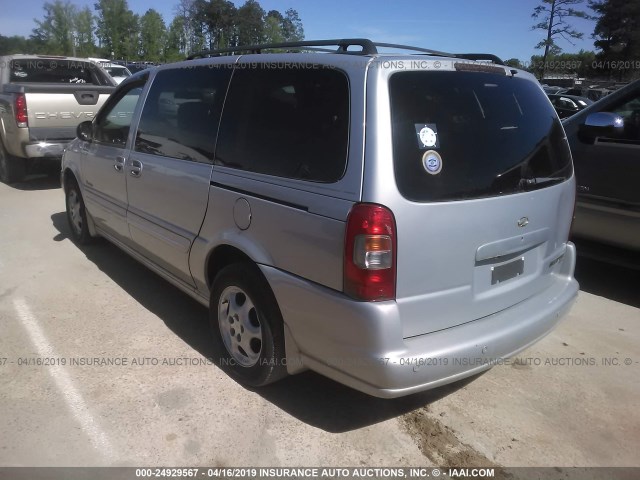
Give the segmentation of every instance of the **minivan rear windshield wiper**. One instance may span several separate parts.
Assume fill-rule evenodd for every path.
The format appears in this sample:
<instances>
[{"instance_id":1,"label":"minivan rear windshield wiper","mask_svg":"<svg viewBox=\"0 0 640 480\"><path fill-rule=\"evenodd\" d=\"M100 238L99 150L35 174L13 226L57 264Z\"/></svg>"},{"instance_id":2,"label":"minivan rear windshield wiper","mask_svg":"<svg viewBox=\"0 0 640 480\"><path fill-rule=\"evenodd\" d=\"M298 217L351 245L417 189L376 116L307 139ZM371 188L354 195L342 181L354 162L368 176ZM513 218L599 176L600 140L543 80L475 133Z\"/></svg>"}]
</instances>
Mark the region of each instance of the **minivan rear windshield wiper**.
<instances>
[{"instance_id":1,"label":"minivan rear windshield wiper","mask_svg":"<svg viewBox=\"0 0 640 480\"><path fill-rule=\"evenodd\" d=\"M519 187L525 190L532 189L538 187L538 188L549 184L560 183L566 180L566 177L558 176L556 177L540 177L522 178L519 183Z\"/></svg>"}]
</instances>

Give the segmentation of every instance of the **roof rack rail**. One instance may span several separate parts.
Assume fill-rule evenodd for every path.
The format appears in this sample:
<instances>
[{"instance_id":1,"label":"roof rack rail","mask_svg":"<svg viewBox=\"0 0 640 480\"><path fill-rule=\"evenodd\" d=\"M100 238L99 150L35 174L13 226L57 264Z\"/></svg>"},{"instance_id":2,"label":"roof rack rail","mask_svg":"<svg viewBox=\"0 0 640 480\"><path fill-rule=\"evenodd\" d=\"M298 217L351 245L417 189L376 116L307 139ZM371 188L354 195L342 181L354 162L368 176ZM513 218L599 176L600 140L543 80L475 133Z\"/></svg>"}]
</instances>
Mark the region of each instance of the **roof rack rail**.
<instances>
[{"instance_id":1,"label":"roof rack rail","mask_svg":"<svg viewBox=\"0 0 640 480\"><path fill-rule=\"evenodd\" d=\"M472 53L456 54L418 47L386 43L375 43L368 39L357 38L353 39L313 40L307 41L285 42L266 44L260 44L244 46L228 47L219 49L205 50L189 55L186 60L198 58L212 57L224 54L245 52L260 54L263 50L284 49L300 49L330 53L369 55L379 54L378 47L397 49L425 53L430 55L464 59L477 61L482 60L488 60L499 65L504 65L503 61L497 56L490 54ZM362 46L362 51L348 51L351 46ZM338 46L336 50L321 47Z\"/></svg>"},{"instance_id":2,"label":"roof rack rail","mask_svg":"<svg viewBox=\"0 0 640 480\"><path fill-rule=\"evenodd\" d=\"M505 64L500 58L493 54L475 53L451 53L417 47L404 45L384 43L375 43L375 47L392 48L425 53L436 56L440 56L464 59L476 61L481 60L489 60L496 64L503 65Z\"/></svg>"},{"instance_id":3,"label":"roof rack rail","mask_svg":"<svg viewBox=\"0 0 640 480\"><path fill-rule=\"evenodd\" d=\"M315 50L339 53L356 53L364 55L372 55L378 53L374 44L371 40L365 39L335 39L333 40L303 41L252 45L244 46L230 47L212 50L206 50L189 55L186 60L215 56L226 53L243 52L248 52L258 54L263 50L280 49L294 49L308 47L314 47L337 46L338 50L320 49L309 48L309 50ZM363 50L356 52L348 52L349 46L360 46Z\"/></svg>"}]
</instances>

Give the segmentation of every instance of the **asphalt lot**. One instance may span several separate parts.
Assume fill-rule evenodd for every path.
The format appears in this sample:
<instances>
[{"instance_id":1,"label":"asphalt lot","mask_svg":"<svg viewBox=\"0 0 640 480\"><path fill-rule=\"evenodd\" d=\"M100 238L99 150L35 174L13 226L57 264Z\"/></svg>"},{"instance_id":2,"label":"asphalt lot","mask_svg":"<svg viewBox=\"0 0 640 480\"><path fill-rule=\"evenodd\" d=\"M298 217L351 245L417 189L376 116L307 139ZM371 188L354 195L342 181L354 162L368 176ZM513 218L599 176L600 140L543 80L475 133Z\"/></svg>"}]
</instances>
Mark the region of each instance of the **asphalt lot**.
<instances>
[{"instance_id":1,"label":"asphalt lot","mask_svg":"<svg viewBox=\"0 0 640 480\"><path fill-rule=\"evenodd\" d=\"M584 289L561 327L510 362L465 382L397 400L380 400L360 394L309 371L259 391L245 390L205 360L211 355L206 310L105 241L82 249L70 241L62 193L53 177L40 177L16 186L0 185L0 455L0 466L194 466L460 466L483 465L524 466L640 466L640 308L640 269L603 263L597 254L578 260L577 276ZM34 364L36 358L47 359L48 366Z\"/></svg>"}]
</instances>

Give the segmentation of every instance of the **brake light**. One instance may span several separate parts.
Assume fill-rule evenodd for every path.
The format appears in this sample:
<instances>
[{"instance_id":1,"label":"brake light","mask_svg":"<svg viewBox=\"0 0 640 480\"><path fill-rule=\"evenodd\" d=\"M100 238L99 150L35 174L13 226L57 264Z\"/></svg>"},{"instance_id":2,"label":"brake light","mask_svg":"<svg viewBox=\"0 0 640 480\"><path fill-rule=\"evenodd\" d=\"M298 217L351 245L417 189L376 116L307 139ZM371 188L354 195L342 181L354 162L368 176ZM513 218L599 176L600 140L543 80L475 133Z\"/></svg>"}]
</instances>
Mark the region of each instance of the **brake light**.
<instances>
[{"instance_id":1,"label":"brake light","mask_svg":"<svg viewBox=\"0 0 640 480\"><path fill-rule=\"evenodd\" d=\"M17 95L15 101L15 119L18 127L25 128L23 127L28 127L28 123L27 106L25 94L21 93Z\"/></svg>"},{"instance_id":2,"label":"brake light","mask_svg":"<svg viewBox=\"0 0 640 480\"><path fill-rule=\"evenodd\" d=\"M395 300L396 286L396 229L395 220L390 210L383 206L372 204L356 204L350 211L347 221L345 240L344 269L344 293L358 300L371 301Z\"/></svg>"}]
</instances>

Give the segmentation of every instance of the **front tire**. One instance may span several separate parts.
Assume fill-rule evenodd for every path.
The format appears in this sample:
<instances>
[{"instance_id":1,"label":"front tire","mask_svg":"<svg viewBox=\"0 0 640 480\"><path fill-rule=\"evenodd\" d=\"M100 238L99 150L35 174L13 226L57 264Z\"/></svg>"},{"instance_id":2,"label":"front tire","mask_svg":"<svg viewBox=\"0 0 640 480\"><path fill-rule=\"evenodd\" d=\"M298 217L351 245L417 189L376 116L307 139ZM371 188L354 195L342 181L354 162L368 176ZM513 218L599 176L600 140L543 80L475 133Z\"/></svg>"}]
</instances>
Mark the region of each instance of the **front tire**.
<instances>
[{"instance_id":1,"label":"front tire","mask_svg":"<svg viewBox=\"0 0 640 480\"><path fill-rule=\"evenodd\" d=\"M1 140L0 141L0 180L5 183L9 184L21 181L26 176L27 168L27 160L22 158L18 158L11 155L7 152Z\"/></svg>"},{"instance_id":2,"label":"front tire","mask_svg":"<svg viewBox=\"0 0 640 480\"><path fill-rule=\"evenodd\" d=\"M73 240L80 245L86 245L92 242L93 239L90 234L88 226L86 210L82 195L76 179L71 179L66 181L65 193L67 217Z\"/></svg>"},{"instance_id":3,"label":"front tire","mask_svg":"<svg viewBox=\"0 0 640 480\"><path fill-rule=\"evenodd\" d=\"M229 265L221 270L214 279L210 300L210 320L214 350L214 359L223 371L243 385L251 387L260 387L274 382L286 376L284 332L282 317L274 296L268 284L257 267L248 263Z\"/></svg>"}]
</instances>

